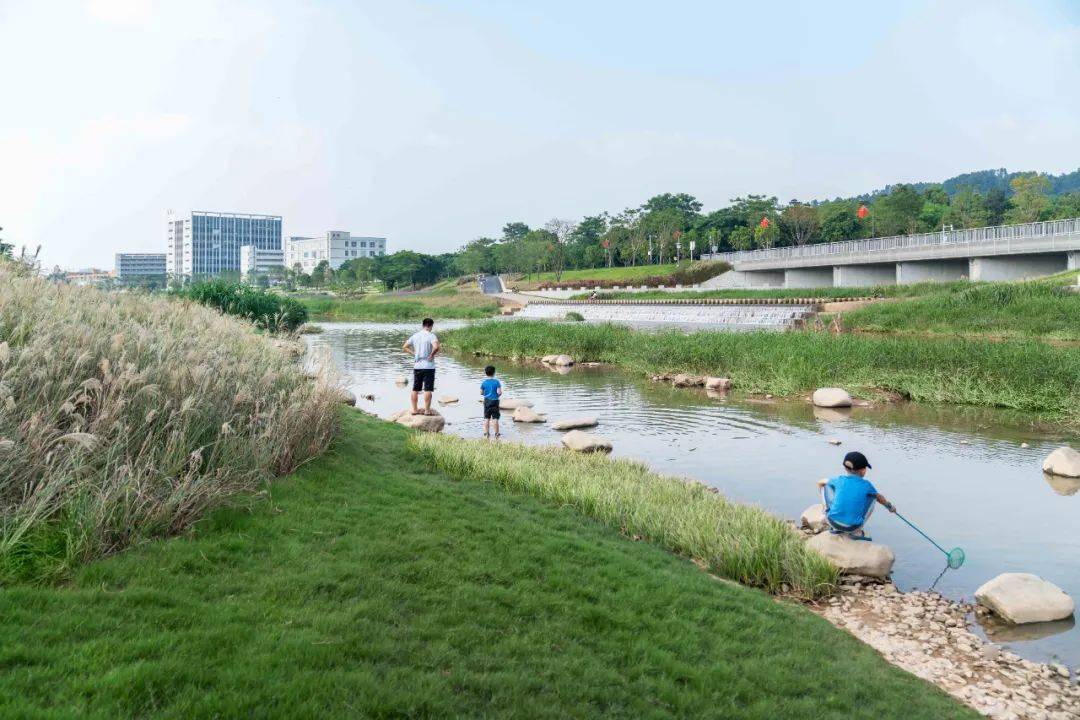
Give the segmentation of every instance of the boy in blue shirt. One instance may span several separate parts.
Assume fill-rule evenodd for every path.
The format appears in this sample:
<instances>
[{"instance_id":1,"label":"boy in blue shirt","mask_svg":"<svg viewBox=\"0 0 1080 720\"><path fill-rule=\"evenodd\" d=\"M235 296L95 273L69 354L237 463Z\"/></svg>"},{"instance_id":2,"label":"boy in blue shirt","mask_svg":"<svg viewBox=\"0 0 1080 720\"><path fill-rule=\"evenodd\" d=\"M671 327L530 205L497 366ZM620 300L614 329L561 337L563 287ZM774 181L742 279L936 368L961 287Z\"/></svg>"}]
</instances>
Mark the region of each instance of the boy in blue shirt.
<instances>
[{"instance_id":1,"label":"boy in blue shirt","mask_svg":"<svg viewBox=\"0 0 1080 720\"><path fill-rule=\"evenodd\" d=\"M843 464L848 473L829 479L818 480L818 484L826 510L826 517L832 533L846 535L854 539L869 540L863 529L873 510L875 502L882 504L891 512L896 513L896 508L865 478L867 470L872 468L866 457L860 451L846 453Z\"/></svg>"},{"instance_id":2,"label":"boy in blue shirt","mask_svg":"<svg viewBox=\"0 0 1080 720\"><path fill-rule=\"evenodd\" d=\"M485 368L486 379L481 384L481 389L484 405L484 438L490 437L490 423L494 423L495 438L500 438L499 424L500 414L500 397L502 393L502 387L500 381L494 377L496 370L494 366L490 365Z\"/></svg>"}]
</instances>

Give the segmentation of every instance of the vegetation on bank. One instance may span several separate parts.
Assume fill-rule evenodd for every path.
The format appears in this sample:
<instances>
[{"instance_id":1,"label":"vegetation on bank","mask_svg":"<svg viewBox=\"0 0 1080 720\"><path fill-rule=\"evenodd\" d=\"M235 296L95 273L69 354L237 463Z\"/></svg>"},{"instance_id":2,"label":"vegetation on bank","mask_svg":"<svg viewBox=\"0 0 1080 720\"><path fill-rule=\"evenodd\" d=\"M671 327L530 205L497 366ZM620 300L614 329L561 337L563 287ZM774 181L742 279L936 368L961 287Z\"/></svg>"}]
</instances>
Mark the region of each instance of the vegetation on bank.
<instances>
[{"instance_id":1,"label":"vegetation on bank","mask_svg":"<svg viewBox=\"0 0 1080 720\"><path fill-rule=\"evenodd\" d=\"M462 286L449 283L440 283L431 288L414 292L375 294L358 298L339 298L327 296L298 296L297 300L305 307L313 321L418 321L427 316L439 319L477 319L488 318L498 314L500 307L498 300L479 292L472 283Z\"/></svg>"},{"instance_id":2,"label":"vegetation on bank","mask_svg":"<svg viewBox=\"0 0 1080 720\"><path fill-rule=\"evenodd\" d=\"M811 298L823 300L841 300L865 297L914 297L957 289L971 287L972 283L959 281L943 283L916 283L900 285L884 285L869 287L834 287L785 289L781 288L756 289L744 288L732 288L708 290L661 291L619 292L607 291L598 294L599 299L697 299L720 298L736 299L769 298ZM585 299L589 297L588 293L574 295L574 299Z\"/></svg>"},{"instance_id":3,"label":"vegetation on bank","mask_svg":"<svg viewBox=\"0 0 1080 720\"><path fill-rule=\"evenodd\" d=\"M857 394L872 396L885 391L919 401L1009 407L1080 423L1080 348L1054 346L1039 342L1012 341L992 343L958 339L935 339L812 332L643 332L612 324L558 323L520 320L513 322L482 323L446 332L440 336L445 345L465 352L502 357L537 357L554 353L567 353L579 361L598 361L616 364L641 373L681 372L728 376L740 391L792 395L823 386L842 386Z\"/></svg>"},{"instance_id":4,"label":"vegetation on bank","mask_svg":"<svg viewBox=\"0 0 1080 720\"><path fill-rule=\"evenodd\" d=\"M152 537L175 533L230 497L262 487L269 477L286 473L327 446L337 423L335 395L304 378L294 362L248 326L205 307L160 296L106 292L14 274L10 265L0 263L0 585L17 580L44 581L65 575L82 562Z\"/></svg>"},{"instance_id":5,"label":"vegetation on bank","mask_svg":"<svg viewBox=\"0 0 1080 720\"><path fill-rule=\"evenodd\" d=\"M836 569L820 555L807 549L800 537L782 520L754 506L732 503L701 484L656 474L640 463L611 459L602 455L571 454L561 448L514 447L510 453L504 445L483 443L452 436L428 434L414 436L413 444L437 468L459 479L492 483L511 491L532 495L575 510L625 534L644 538L672 551L702 561L712 573L744 584L810 600L833 593L838 578Z\"/></svg>"},{"instance_id":6,"label":"vegetation on bank","mask_svg":"<svg viewBox=\"0 0 1080 720\"><path fill-rule=\"evenodd\" d=\"M176 295L211 307L225 314L240 317L250 321L260 328L272 332L294 332L308 319L307 310L302 304L293 299L242 283L223 280L205 280L184 286L175 291Z\"/></svg>"},{"instance_id":7,"label":"vegetation on bank","mask_svg":"<svg viewBox=\"0 0 1080 720\"><path fill-rule=\"evenodd\" d=\"M461 482L435 470L406 445L406 430L347 411L342 434L329 452L273 486L271 496L247 510L223 509L210 514L182 538L148 543L80 569L63 588L23 586L0 588L0 716L9 717L62 716L103 717L531 717L902 718L906 720L977 717L937 689L887 663L874 650L797 605L715 578L649 542L631 542L614 530L553 502L511 493L490 483Z\"/></svg>"},{"instance_id":8,"label":"vegetation on bank","mask_svg":"<svg viewBox=\"0 0 1080 720\"><path fill-rule=\"evenodd\" d=\"M953 283L897 302L877 303L844 314L843 323L846 329L868 332L902 334L928 334L948 336L979 336L997 338L1025 338L1075 341L1080 340L1080 293L1065 286L1074 282L1078 273L1070 272L1050 278L1028 282L968 283Z\"/></svg>"}]
</instances>

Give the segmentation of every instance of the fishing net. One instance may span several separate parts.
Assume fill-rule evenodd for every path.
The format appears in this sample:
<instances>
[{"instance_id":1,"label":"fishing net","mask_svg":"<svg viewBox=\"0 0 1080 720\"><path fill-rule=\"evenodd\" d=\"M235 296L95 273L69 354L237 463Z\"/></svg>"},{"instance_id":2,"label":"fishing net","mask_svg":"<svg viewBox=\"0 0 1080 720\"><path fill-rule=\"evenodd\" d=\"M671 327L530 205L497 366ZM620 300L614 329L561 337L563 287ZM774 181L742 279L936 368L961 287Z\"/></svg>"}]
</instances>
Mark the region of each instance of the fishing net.
<instances>
[{"instance_id":1,"label":"fishing net","mask_svg":"<svg viewBox=\"0 0 1080 720\"><path fill-rule=\"evenodd\" d=\"M965 560L965 553L961 548L957 547L951 550L947 553L948 561L948 566L952 569L957 569L961 567Z\"/></svg>"}]
</instances>

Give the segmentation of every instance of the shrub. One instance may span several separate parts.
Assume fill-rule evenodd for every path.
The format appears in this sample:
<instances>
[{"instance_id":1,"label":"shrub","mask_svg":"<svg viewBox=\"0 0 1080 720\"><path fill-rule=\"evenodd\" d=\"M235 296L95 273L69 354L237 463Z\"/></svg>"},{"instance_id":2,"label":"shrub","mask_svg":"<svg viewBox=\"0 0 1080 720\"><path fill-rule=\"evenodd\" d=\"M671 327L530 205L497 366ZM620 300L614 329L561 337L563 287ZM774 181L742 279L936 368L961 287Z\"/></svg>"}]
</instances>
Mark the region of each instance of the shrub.
<instances>
[{"instance_id":1,"label":"shrub","mask_svg":"<svg viewBox=\"0 0 1080 720\"><path fill-rule=\"evenodd\" d=\"M54 284L39 278L16 277L0 263L0 584L16 579L45 580L61 576L79 562L122 548L142 538L176 533L209 509L240 493L257 489L271 476L284 473L325 448L337 425L337 403L334 391L304 377L299 366L272 345L272 339L252 332L248 326L196 304L175 302L167 298Z\"/></svg>"},{"instance_id":2,"label":"shrub","mask_svg":"<svg viewBox=\"0 0 1080 720\"><path fill-rule=\"evenodd\" d=\"M575 311L570 311L565 314L565 319L568 321L581 322L585 320L584 316L580 313Z\"/></svg>"},{"instance_id":3,"label":"shrub","mask_svg":"<svg viewBox=\"0 0 1080 720\"><path fill-rule=\"evenodd\" d=\"M299 301L240 283L217 280L195 282L177 291L178 295L215 308L223 313L246 318L262 329L272 332L293 332L309 319L307 310Z\"/></svg>"},{"instance_id":4,"label":"shrub","mask_svg":"<svg viewBox=\"0 0 1080 720\"><path fill-rule=\"evenodd\" d=\"M646 276L634 280L618 279L596 279L553 281L546 281L538 285L539 289L551 289L563 287L598 289L629 286L627 285L655 287L662 285L669 286L677 284L696 284L721 274L731 269L730 264L722 261L707 261L688 264L667 275Z\"/></svg>"}]
</instances>

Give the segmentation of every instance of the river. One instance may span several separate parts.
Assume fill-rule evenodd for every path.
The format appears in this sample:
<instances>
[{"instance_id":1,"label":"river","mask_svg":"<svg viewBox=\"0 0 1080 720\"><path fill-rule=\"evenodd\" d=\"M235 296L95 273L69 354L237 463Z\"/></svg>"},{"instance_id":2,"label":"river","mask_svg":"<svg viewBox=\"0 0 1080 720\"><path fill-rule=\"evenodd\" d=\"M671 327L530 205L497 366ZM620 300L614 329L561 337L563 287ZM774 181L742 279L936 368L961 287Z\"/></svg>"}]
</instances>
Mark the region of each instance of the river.
<instances>
[{"instance_id":1,"label":"river","mask_svg":"<svg viewBox=\"0 0 1080 720\"><path fill-rule=\"evenodd\" d=\"M971 599L976 587L1002 572L1032 572L1053 582L1080 600L1080 481L1045 477L1040 466L1046 455L1061 444L1080 444L1076 436L1035 425L1025 414L1001 410L936 405L886 404L845 412L817 410L803 399L778 401L711 395L700 389L678 389L609 367L576 367L563 375L536 364L494 360L507 397L528 399L551 419L593 414L601 420L596 432L614 441L614 456L639 459L659 472L696 478L738 501L757 504L783 517L797 519L804 508L816 501L815 480L840 473L843 453L856 449L866 453L874 467L868 478L909 518L947 549L959 545L967 553L964 567L943 573L945 556L880 507L867 526L875 540L891 546L897 555L893 578L900 589L931 587L954 599ZM408 389L394 385L395 378L411 372L411 361L399 349L415 326L377 323L323 323L324 333L306 336L316 358L327 351L356 394L374 394L375 401L358 400L359 405L384 417L408 406ZM439 360L435 397L447 394L461 398L459 404L437 407L449 423L446 431L471 438L483 435L479 388L486 360L445 354ZM990 637L1029 659L1080 665L1080 629L1071 621L990 631ZM545 424L516 425L504 411L502 426L504 441L557 446L561 434Z\"/></svg>"}]
</instances>

